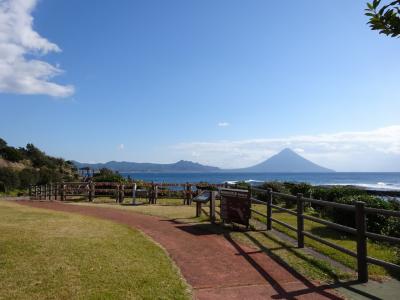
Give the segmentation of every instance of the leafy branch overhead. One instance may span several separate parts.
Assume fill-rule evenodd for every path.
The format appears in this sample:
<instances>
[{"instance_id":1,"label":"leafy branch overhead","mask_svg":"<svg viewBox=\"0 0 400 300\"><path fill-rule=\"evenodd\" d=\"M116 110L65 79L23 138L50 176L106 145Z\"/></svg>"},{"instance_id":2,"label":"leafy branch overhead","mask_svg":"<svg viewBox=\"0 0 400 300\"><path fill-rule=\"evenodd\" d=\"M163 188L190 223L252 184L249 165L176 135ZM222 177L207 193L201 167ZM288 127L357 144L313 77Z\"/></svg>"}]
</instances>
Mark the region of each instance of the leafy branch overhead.
<instances>
[{"instance_id":1,"label":"leafy branch overhead","mask_svg":"<svg viewBox=\"0 0 400 300\"><path fill-rule=\"evenodd\" d=\"M372 30L378 30L380 34L384 34L388 36L394 37L398 37L400 34L400 0L393 1L385 5L381 5L382 0L375 0L371 3L367 3L367 6L365 15L371 18L368 23Z\"/></svg>"}]
</instances>

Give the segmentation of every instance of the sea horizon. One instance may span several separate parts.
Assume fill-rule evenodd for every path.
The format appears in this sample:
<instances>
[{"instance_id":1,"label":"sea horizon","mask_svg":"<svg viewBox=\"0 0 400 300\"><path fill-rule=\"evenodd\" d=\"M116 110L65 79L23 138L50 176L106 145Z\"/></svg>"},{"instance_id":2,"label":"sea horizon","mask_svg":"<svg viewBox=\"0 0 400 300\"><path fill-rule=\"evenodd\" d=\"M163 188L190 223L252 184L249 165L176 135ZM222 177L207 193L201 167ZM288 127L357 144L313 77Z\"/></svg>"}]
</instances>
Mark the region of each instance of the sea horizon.
<instances>
[{"instance_id":1,"label":"sea horizon","mask_svg":"<svg viewBox=\"0 0 400 300\"><path fill-rule=\"evenodd\" d=\"M159 183L165 182L172 183L183 183L188 182L192 183L205 182L217 184L228 183L233 183L243 181L255 185L268 181L306 182L312 185L344 185L355 186L366 189L386 191L400 191L400 172L333 172L329 173L285 172L225 172L220 171L216 172L120 172L121 175L137 180L151 181Z\"/></svg>"}]
</instances>

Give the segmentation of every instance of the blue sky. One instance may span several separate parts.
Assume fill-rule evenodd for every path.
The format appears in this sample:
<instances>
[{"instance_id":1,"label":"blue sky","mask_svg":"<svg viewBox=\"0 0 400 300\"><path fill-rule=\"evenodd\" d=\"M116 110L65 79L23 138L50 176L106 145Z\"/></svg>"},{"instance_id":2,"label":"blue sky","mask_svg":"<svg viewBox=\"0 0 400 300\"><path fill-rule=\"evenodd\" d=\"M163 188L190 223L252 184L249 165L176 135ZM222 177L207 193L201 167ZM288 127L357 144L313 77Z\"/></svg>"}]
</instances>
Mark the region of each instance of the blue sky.
<instances>
[{"instance_id":1,"label":"blue sky","mask_svg":"<svg viewBox=\"0 0 400 300\"><path fill-rule=\"evenodd\" d=\"M19 146L32 142L50 154L86 162L99 162L114 160L169 162L184 159L225 167L240 167L259 162L285 147L289 147L320 164L341 171L400 171L400 119L399 68L400 39L388 38L370 30L363 12L366 1L221 1L160 1L0 0L0 135L12 145Z\"/></svg>"}]
</instances>

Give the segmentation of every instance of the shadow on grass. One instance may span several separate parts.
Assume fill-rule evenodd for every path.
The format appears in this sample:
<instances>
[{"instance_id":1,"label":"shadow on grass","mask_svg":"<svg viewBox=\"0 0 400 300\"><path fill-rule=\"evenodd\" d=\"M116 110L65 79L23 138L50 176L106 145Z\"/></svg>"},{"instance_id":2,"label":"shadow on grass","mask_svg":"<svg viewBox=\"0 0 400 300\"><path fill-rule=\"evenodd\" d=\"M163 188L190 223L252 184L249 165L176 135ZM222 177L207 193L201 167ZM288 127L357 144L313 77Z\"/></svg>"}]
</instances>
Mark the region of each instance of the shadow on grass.
<instances>
[{"instance_id":1,"label":"shadow on grass","mask_svg":"<svg viewBox=\"0 0 400 300\"><path fill-rule=\"evenodd\" d=\"M294 299L299 296L317 293L318 294L329 299L343 299L328 290L341 287L353 292L368 299L381 299L360 289L354 286L360 283L354 280L345 282L341 282L338 277L329 266L320 263L316 260L298 251L295 246L290 246L276 238L264 232L260 232L264 237L278 244L280 247L270 248L266 247L255 237L248 232L242 232L246 237L260 249L252 251L245 250L240 244L233 239L231 232L227 227L219 226L210 223L198 224L183 224L176 220L168 220L175 223L179 229L192 234L201 236L214 234L223 236L250 265L274 288L277 294L271 297L274 299ZM328 275L335 283L318 286L295 270L273 251L284 249L300 259L305 261L312 266ZM300 282L304 284L306 288L293 291L288 291L285 286L279 283L279 280L262 267L252 256L252 254L265 253Z\"/></svg>"}]
</instances>

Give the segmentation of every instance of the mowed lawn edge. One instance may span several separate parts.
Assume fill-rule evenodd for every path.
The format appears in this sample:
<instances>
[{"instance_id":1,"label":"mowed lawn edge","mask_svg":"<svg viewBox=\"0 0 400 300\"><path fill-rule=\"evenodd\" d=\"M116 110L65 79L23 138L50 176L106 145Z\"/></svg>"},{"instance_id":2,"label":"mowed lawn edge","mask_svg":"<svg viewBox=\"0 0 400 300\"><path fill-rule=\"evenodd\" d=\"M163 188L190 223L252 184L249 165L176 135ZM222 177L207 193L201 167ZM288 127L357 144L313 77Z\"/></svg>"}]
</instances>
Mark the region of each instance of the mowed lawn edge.
<instances>
[{"instance_id":1,"label":"mowed lawn edge","mask_svg":"<svg viewBox=\"0 0 400 300\"><path fill-rule=\"evenodd\" d=\"M273 233L268 231L262 232L255 231L245 232L237 232L233 231L228 234L238 241L262 250L263 249L270 254L291 262L291 266L302 274L313 279L328 282L334 281L338 279L345 280L356 278L356 271L348 272L332 265L329 261L317 258L293 246L289 243ZM176 219L180 222L187 222L192 223L208 221L208 205L203 206L204 212L200 218L195 218L195 207L193 204L189 206L181 205L182 201L175 199L159 199L159 205L140 205L136 206L115 204L113 200L109 202L101 202L93 203L83 202L69 203L73 205L95 206L116 209L167 218ZM327 226L305 220L305 227L309 232L318 231L317 235L322 234L323 237L333 242L355 251L355 241L350 237L337 231L327 228ZM314 241L306 238L306 246L354 270L356 269L356 260L353 258L341 252ZM398 263L398 254L395 247L390 247L384 244L375 242L368 240L368 247L369 255L389 261L394 263ZM380 281L392 278L399 278L399 274L388 271L381 267L369 265L369 271L371 278ZM296 218L286 213L279 212L274 209L273 211L274 217L289 224L296 227ZM292 238L296 239L296 233L293 232L278 224L274 224L274 229L283 233ZM265 214L265 205L254 204L252 208ZM257 215L253 215L254 220L266 224L265 218ZM268 251L278 247L286 247L291 254L286 251ZM217 220L219 209L217 205Z\"/></svg>"},{"instance_id":2,"label":"mowed lawn edge","mask_svg":"<svg viewBox=\"0 0 400 300\"><path fill-rule=\"evenodd\" d=\"M114 222L76 214L22 206L14 202L0 200L0 299L191 299L191 289L164 248L140 231Z\"/></svg>"}]
</instances>

